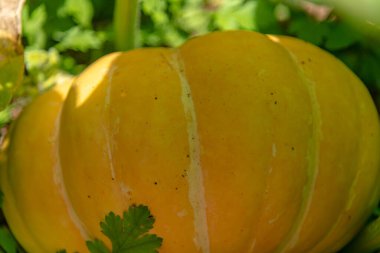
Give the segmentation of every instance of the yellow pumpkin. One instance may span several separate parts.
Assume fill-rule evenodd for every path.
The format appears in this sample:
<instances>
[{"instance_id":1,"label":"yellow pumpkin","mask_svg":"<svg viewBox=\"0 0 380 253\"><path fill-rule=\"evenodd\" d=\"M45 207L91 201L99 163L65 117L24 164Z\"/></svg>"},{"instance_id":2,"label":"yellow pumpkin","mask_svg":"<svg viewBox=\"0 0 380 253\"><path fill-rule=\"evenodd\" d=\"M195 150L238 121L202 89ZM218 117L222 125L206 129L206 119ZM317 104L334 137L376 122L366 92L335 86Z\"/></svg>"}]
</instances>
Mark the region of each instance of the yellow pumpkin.
<instances>
[{"instance_id":1,"label":"yellow pumpkin","mask_svg":"<svg viewBox=\"0 0 380 253\"><path fill-rule=\"evenodd\" d=\"M125 53L114 53L100 59L89 67L70 84L56 87L35 100L24 112L13 127L1 171L1 187L4 194L4 212L13 232L29 252L54 252L59 249L86 252L85 240L92 238L105 239L98 224L108 212L121 213L134 203L148 205L157 220L153 232L164 237L161 253L240 253L255 252L330 253L339 249L350 240L363 224L379 198L379 164L380 138L377 112L366 88L350 70L332 56L318 48L294 38L267 36L253 32L234 31L214 33L192 39L177 49L159 48L140 49Z\"/></svg>"}]
</instances>

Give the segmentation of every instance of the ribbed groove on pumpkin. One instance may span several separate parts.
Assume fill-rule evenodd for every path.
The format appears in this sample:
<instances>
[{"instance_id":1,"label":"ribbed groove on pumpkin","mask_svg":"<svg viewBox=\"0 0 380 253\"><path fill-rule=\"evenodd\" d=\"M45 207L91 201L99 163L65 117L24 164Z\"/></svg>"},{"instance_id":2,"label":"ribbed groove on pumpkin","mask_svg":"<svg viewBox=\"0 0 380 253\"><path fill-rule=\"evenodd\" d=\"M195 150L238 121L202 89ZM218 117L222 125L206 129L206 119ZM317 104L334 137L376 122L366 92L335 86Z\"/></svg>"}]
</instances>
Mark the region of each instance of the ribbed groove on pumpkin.
<instances>
[{"instance_id":1,"label":"ribbed groove on pumpkin","mask_svg":"<svg viewBox=\"0 0 380 253\"><path fill-rule=\"evenodd\" d=\"M11 180L9 176L8 170L1 167L0 173L0 189L6 197L4 199L4 203L2 208L5 215L8 213L12 213L13 218L17 221L19 227L13 232L15 236L26 236L22 239L26 241L21 243L28 243L28 247L35 250L35 252L41 252L43 248L41 244L38 241L35 236L30 229L29 229L20 213L21 209L17 208L14 195L12 188L10 184ZM8 154L10 149L9 147L1 150L7 150ZM16 224L10 224L12 230L12 225ZM9 141L6 138L5 142ZM8 163L8 161L5 162ZM11 135L12 137L12 132Z\"/></svg>"},{"instance_id":2,"label":"ribbed groove on pumpkin","mask_svg":"<svg viewBox=\"0 0 380 253\"><path fill-rule=\"evenodd\" d=\"M313 197L319 170L319 139L321 135L321 118L319 104L317 98L314 82L312 80L308 79L303 70L297 64L296 57L289 50L284 47L284 49L288 52L294 63L297 67L298 72L301 79L305 85L309 94L312 111L312 126L313 124L312 136L309 143L308 154L308 166L307 171L309 180L307 184L304 186L303 195L304 200L298 216L288 236L278 248L275 252L282 253L289 252L298 242L301 230L308 214L312 203Z\"/></svg>"},{"instance_id":3,"label":"ribbed groove on pumpkin","mask_svg":"<svg viewBox=\"0 0 380 253\"><path fill-rule=\"evenodd\" d=\"M55 122L55 129L53 139L55 141L54 146L55 144L54 151L55 161L56 163L54 167L54 181L57 186L60 193L64 202L69 216L74 225L78 230L80 234L84 240L89 240L90 238L86 229L84 225L76 213L68 196L65 184L63 178L62 168L61 165L59 151L59 134L61 121L61 117L62 107Z\"/></svg>"},{"instance_id":4,"label":"ribbed groove on pumpkin","mask_svg":"<svg viewBox=\"0 0 380 253\"><path fill-rule=\"evenodd\" d=\"M356 161L356 168L359 168L353 180L349 191L348 192L348 198L346 204L341 213L341 214L331 228L325 235L321 240L313 249L313 252L316 248L318 250L315 252L325 252L328 250L332 250L333 245L339 245L337 241L326 243L334 232L344 219L347 219L347 215L352 206L353 202L353 196L355 196L355 189L359 179L359 177L363 170L363 166L360 166L360 159L363 155L362 145L360 145L360 141L358 145L359 146L357 154L361 154ZM354 104L358 106L356 106L356 110L357 118L361 119L363 116L359 107L360 101L358 97L351 84L350 86L354 99ZM362 128L363 128L362 124L358 124L357 133L359 133L358 140L362 140ZM323 244L327 244L327 245L323 247ZM346 233L349 234L350 230ZM362 123L363 121L358 120ZM339 249L335 249L334 252L337 250ZM353 224L354 226L357 224Z\"/></svg>"},{"instance_id":5,"label":"ribbed groove on pumpkin","mask_svg":"<svg viewBox=\"0 0 380 253\"><path fill-rule=\"evenodd\" d=\"M105 150L106 155L106 159L108 160L110 171L111 169L111 176L114 180L116 177L116 175L113 160L113 148L112 137L110 136L112 132L110 130L110 117L109 113L111 101L112 83L113 74L117 67L113 66L107 74L108 80L107 79L108 82L106 88L106 94L104 104L104 118L105 118L104 122L105 122L102 126L102 128L104 135L106 143Z\"/></svg>"},{"instance_id":6,"label":"ribbed groove on pumpkin","mask_svg":"<svg viewBox=\"0 0 380 253\"><path fill-rule=\"evenodd\" d=\"M167 59L169 63L177 73L179 78L182 93L181 98L186 119L189 148L190 163L187 175L189 190L189 200L194 212L194 224L195 236L194 241L197 247L199 247L203 253L210 253L210 244L209 240L206 207L205 191L204 186L203 175L200 156L200 140L198 131L196 114L191 92L191 88L187 80L185 73L184 65L181 59L178 50L173 55L171 59Z\"/></svg>"}]
</instances>

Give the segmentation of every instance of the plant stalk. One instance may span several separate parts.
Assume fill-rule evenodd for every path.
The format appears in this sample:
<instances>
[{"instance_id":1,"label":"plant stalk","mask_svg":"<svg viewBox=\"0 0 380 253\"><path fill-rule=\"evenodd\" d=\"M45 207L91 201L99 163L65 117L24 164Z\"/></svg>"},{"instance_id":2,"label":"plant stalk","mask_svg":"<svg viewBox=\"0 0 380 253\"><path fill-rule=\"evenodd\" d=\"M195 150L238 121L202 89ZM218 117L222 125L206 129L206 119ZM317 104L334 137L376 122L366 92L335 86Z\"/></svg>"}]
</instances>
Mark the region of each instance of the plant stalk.
<instances>
[{"instance_id":1,"label":"plant stalk","mask_svg":"<svg viewBox=\"0 0 380 253\"><path fill-rule=\"evenodd\" d=\"M117 51L128 51L138 47L138 41L137 34L139 27L139 23L140 19L139 14L139 0L116 0L115 8L114 13L114 21L115 43L115 47Z\"/></svg>"}]
</instances>

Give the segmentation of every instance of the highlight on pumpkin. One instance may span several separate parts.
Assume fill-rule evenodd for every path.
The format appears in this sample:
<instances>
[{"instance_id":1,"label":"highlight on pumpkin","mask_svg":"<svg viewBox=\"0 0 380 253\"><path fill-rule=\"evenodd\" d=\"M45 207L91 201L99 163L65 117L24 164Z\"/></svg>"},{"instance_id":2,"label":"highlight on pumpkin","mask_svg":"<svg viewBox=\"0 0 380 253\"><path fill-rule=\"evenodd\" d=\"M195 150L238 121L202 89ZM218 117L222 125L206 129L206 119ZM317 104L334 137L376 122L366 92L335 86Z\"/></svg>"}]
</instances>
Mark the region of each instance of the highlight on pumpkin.
<instances>
[{"instance_id":1,"label":"highlight on pumpkin","mask_svg":"<svg viewBox=\"0 0 380 253\"><path fill-rule=\"evenodd\" d=\"M319 3L307 0L278 2L265 0L235 1L206 0L152 1L96 0L28 1L22 9L23 1L0 0L0 18L10 12L7 3L17 15L0 20L0 36L4 42L0 78L0 177L0 253L88 252L191 253L352 253L372 253L380 248L378 204L380 197L380 123L377 109L380 78L376 70L380 65L377 24L363 25L363 20L376 20L369 6L375 2L363 3L357 16L353 12L354 7L342 0ZM17 25L16 35L1 37L12 21Z\"/></svg>"}]
</instances>

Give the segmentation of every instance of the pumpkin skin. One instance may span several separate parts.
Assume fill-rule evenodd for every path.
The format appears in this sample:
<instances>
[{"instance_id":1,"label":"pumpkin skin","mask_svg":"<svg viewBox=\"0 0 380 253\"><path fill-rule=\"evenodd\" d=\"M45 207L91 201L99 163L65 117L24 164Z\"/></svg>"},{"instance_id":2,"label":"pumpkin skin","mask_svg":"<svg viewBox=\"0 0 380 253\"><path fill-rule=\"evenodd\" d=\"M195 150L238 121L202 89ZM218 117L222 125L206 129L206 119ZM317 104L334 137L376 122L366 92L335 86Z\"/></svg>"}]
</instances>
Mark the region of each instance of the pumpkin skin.
<instances>
[{"instance_id":1,"label":"pumpkin skin","mask_svg":"<svg viewBox=\"0 0 380 253\"><path fill-rule=\"evenodd\" d=\"M11 130L1 172L1 187L4 194L4 212L13 232L28 252L54 252L59 249L87 252L84 241L95 237L107 241L100 232L99 223L108 212L121 213L134 203L147 204L156 218L154 232L165 238L160 253L294 252L328 253L337 251L357 233L379 199L379 160L380 142L378 115L366 88L352 72L334 57L314 46L293 38L262 35L254 32L233 31L214 33L192 39L177 49L158 48L140 49L125 53L116 53L103 57L89 67L70 84L58 86L35 100L22 114Z\"/></svg>"}]
</instances>

